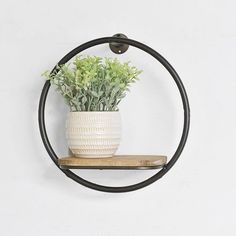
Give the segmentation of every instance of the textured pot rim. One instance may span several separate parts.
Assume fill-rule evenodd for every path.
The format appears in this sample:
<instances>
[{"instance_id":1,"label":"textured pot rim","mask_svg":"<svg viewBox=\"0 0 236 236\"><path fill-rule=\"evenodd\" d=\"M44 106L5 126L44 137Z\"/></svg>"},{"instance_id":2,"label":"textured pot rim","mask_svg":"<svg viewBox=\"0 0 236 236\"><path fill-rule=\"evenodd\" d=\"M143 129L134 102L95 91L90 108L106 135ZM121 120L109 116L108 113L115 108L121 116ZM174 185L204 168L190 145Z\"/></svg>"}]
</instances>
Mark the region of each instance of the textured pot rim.
<instances>
[{"instance_id":1,"label":"textured pot rim","mask_svg":"<svg viewBox=\"0 0 236 236\"><path fill-rule=\"evenodd\" d=\"M70 111L67 113L81 113L79 114L83 113L85 114L92 113L118 113L121 111L117 110L119 111Z\"/></svg>"}]
</instances>

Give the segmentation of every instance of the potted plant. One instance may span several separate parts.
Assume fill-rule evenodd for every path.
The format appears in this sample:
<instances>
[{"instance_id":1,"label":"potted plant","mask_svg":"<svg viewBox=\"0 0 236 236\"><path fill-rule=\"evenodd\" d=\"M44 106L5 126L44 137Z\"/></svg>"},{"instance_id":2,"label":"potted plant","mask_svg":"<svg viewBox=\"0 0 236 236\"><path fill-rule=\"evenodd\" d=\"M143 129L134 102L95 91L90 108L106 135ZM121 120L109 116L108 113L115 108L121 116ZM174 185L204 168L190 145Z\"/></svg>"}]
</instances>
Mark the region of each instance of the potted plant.
<instances>
[{"instance_id":1,"label":"potted plant","mask_svg":"<svg viewBox=\"0 0 236 236\"><path fill-rule=\"evenodd\" d=\"M58 66L58 73L53 73L45 72L44 75L57 89L64 98L66 102L70 107L70 111L67 116L66 125L66 134L69 148L76 157L91 158L101 158L112 157L118 148L120 142L121 132L121 120L118 105L125 96L131 84L137 80L138 76L141 72L135 66L130 66L129 62L123 63L119 62L118 59L104 58L93 56L77 56L72 63Z\"/></svg>"}]
</instances>

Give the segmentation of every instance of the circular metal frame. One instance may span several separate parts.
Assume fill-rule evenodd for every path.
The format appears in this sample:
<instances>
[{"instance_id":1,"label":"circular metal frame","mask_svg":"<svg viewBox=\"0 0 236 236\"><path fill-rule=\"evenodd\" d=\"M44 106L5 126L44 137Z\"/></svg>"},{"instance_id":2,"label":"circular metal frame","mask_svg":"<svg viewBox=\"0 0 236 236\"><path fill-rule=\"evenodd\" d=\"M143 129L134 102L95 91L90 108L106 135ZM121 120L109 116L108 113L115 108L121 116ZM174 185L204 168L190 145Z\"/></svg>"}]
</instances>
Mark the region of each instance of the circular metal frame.
<instances>
[{"instance_id":1,"label":"circular metal frame","mask_svg":"<svg viewBox=\"0 0 236 236\"><path fill-rule=\"evenodd\" d=\"M100 191L109 192L124 192L133 191L142 188L151 184L166 174L172 167L176 162L181 154L186 142L189 130L190 120L190 111L189 104L186 92L183 84L180 78L177 73L167 60L157 52L151 48L144 44L134 40L126 38L109 37L105 37L90 41L79 46L74 49L66 55L59 61L57 65L61 65L66 63L72 58L79 53L91 47L107 43L117 43L126 44L140 49L154 57L158 61L164 66L173 78L176 84L181 96L183 106L184 114L184 123L181 137L180 142L174 154L167 164L158 172L149 178L143 181L136 184L125 186L117 187L105 186L94 183L86 180L80 177L71 171L67 169L61 169L58 164L58 158L51 145L48 138L45 125L45 105L47 96L50 86L50 82L46 81L43 88L39 102L38 119L41 137L45 147L49 155L55 164L64 174L78 183L89 188ZM54 67L51 73L58 72L58 67Z\"/></svg>"}]
</instances>

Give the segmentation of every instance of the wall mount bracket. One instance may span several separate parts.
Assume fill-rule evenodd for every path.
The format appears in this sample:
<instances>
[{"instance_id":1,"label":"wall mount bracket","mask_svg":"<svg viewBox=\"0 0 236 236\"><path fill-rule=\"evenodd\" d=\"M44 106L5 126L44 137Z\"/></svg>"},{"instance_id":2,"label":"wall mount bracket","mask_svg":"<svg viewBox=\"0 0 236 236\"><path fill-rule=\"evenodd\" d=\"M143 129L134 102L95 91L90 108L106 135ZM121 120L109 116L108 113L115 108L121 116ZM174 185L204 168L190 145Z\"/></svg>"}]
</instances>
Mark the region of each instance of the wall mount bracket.
<instances>
[{"instance_id":1,"label":"wall mount bracket","mask_svg":"<svg viewBox=\"0 0 236 236\"><path fill-rule=\"evenodd\" d=\"M128 44L121 43L115 42L111 42L110 41L109 46L112 52L116 53L117 54L122 54L126 52L128 50L129 46ZM126 39L128 38L125 34L119 33L116 34L111 37L118 38L126 38Z\"/></svg>"}]
</instances>

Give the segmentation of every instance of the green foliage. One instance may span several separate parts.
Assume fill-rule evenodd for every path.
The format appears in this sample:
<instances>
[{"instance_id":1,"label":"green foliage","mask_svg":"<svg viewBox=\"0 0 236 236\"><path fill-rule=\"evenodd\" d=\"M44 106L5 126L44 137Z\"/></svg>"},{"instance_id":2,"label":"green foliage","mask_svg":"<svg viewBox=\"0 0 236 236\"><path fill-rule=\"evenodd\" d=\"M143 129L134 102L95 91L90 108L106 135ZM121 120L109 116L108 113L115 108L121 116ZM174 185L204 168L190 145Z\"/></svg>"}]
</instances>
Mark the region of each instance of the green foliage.
<instances>
[{"instance_id":1,"label":"green foliage","mask_svg":"<svg viewBox=\"0 0 236 236\"><path fill-rule=\"evenodd\" d=\"M126 93L129 89L130 84L134 82L138 79L138 75L142 72L135 67L129 65L129 62L123 63L120 62L116 59L107 58L103 59L99 57L92 56L82 57L80 56L75 58L72 64L57 66L58 73L54 72L54 73L45 72L43 75L50 80L51 84L55 85L57 89L63 96L70 107L71 111L117 111L121 99L125 97Z\"/></svg>"}]
</instances>

